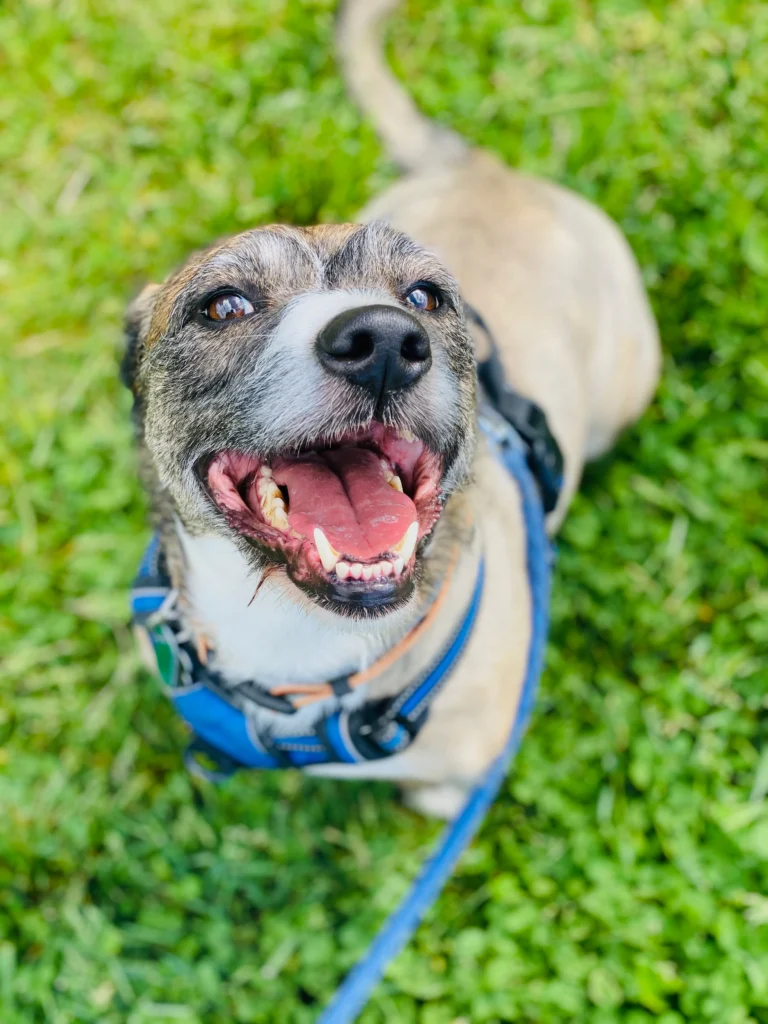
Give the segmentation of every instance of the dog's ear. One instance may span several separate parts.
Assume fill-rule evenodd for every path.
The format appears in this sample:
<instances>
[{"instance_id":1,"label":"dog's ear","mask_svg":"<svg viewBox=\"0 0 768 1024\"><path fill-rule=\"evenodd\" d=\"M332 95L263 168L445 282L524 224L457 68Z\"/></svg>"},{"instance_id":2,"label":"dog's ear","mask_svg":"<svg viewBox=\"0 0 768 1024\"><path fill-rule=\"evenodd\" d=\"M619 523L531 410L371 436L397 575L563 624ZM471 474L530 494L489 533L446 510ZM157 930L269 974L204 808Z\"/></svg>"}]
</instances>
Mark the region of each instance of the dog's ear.
<instances>
[{"instance_id":1,"label":"dog's ear","mask_svg":"<svg viewBox=\"0 0 768 1024\"><path fill-rule=\"evenodd\" d=\"M126 346L120 368L120 374L123 384L135 394L138 371L157 296L160 290L160 285L149 283L128 307L125 319L125 330Z\"/></svg>"}]
</instances>

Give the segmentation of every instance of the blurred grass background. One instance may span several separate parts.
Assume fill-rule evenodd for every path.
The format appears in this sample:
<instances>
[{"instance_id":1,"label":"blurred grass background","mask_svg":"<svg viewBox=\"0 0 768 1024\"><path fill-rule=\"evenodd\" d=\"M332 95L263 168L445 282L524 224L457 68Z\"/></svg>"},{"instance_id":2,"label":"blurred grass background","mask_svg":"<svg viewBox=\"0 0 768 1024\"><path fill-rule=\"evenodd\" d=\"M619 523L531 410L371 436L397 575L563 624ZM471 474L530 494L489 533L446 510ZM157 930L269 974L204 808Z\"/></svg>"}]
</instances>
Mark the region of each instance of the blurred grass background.
<instances>
[{"instance_id":1,"label":"blurred grass background","mask_svg":"<svg viewBox=\"0 0 768 1024\"><path fill-rule=\"evenodd\" d=\"M343 90L332 56L332 0L8 1L0 10L0 287L0 1019L3 1024L308 1022L402 892L437 830L398 806L391 787L314 781L292 774L246 775L219 789L193 784L179 765L184 731L152 681L139 669L126 626L127 589L147 536L123 393L116 375L124 304L146 280L163 276L193 247L262 221L344 219L395 174ZM479 838L409 949L392 966L363 1022L531 1022L767 1024L768 1020L768 530L766 526L768 439L768 5L734 0L474 0L411 0L390 24L389 56L423 108L515 165L567 184L602 205L626 230L644 269L666 348L665 378L654 408L611 456L591 469L562 536L548 667L535 720L514 771Z\"/></svg>"}]
</instances>

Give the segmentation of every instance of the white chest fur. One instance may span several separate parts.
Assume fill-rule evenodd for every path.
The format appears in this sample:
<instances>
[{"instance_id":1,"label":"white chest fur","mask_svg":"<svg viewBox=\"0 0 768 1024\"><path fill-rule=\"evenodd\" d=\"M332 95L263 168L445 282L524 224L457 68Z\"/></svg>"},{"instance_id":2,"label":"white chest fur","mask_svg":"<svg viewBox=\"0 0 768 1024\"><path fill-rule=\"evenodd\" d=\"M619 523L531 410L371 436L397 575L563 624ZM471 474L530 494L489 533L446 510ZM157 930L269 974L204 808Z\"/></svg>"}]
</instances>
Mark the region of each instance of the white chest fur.
<instances>
[{"instance_id":1,"label":"white chest fur","mask_svg":"<svg viewBox=\"0 0 768 1024\"><path fill-rule=\"evenodd\" d=\"M284 682L320 682L367 667L403 636L415 624L408 613L396 613L376 622L363 622L340 618L302 599L294 586L281 577L268 578L254 598L259 579L250 569L234 543L216 535L193 537L178 527L187 560L186 592L192 611L192 625L210 640L216 651L216 668L232 683L253 679L272 685Z\"/></svg>"}]
</instances>

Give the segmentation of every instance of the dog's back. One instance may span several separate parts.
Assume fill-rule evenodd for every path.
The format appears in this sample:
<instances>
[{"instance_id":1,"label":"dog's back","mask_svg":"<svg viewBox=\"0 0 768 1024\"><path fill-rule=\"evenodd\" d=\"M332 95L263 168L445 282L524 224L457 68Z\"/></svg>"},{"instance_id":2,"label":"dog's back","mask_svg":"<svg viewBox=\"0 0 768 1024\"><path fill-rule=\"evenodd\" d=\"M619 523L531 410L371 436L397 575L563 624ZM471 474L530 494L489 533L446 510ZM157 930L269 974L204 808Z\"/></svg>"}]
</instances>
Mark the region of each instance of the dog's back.
<instances>
[{"instance_id":1,"label":"dog's back","mask_svg":"<svg viewBox=\"0 0 768 1024\"><path fill-rule=\"evenodd\" d=\"M383 17L397 6L398 0L346 0L338 20L339 57L351 92L375 125L389 154L406 172L404 177L364 209L362 220L383 219L432 249L457 276L465 298L480 311L498 341L510 380L543 407L566 457L566 485L555 520L560 519L577 484L584 459L604 453L619 431L642 413L656 386L660 363L658 334L635 259L620 230L602 211L567 189L511 170L488 152L471 148L450 130L433 124L420 113L384 63L378 34Z\"/></svg>"}]
</instances>

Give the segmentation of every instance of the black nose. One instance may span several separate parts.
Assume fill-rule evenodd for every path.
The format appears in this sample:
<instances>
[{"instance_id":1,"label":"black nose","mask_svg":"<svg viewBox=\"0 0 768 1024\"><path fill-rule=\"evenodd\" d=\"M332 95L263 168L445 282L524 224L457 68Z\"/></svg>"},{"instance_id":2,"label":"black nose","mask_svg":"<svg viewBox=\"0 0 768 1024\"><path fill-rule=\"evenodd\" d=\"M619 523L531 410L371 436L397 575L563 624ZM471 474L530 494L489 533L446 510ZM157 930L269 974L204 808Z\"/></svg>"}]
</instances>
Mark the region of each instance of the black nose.
<instances>
[{"instance_id":1,"label":"black nose","mask_svg":"<svg viewBox=\"0 0 768 1024\"><path fill-rule=\"evenodd\" d=\"M428 371L432 361L429 337L419 322L405 311L386 305L371 305L345 311L335 317L322 330L316 341L316 349L319 360L326 369L365 389L378 399L386 394L409 387Z\"/></svg>"}]
</instances>

